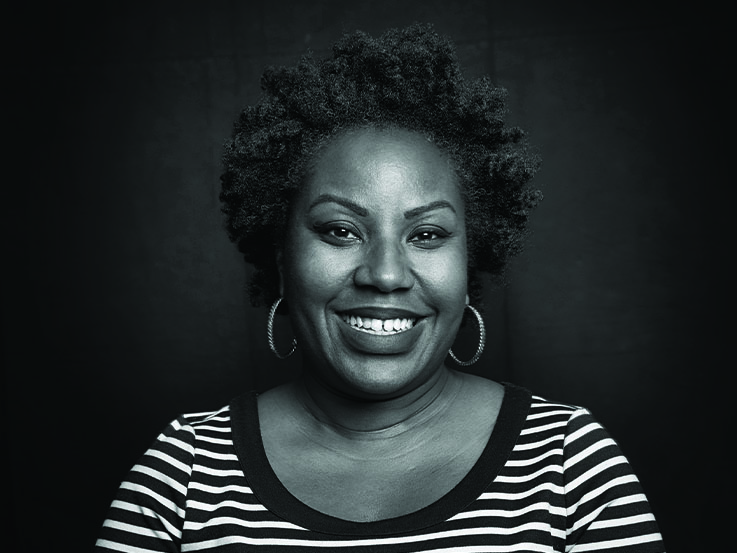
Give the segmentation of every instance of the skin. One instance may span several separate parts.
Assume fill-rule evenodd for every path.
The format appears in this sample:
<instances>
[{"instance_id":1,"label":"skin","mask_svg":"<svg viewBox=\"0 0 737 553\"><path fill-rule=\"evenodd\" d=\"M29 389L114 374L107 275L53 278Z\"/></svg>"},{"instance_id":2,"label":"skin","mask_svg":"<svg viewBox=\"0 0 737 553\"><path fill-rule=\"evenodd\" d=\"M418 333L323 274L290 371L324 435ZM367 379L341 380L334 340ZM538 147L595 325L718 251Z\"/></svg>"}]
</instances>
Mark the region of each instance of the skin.
<instances>
[{"instance_id":1,"label":"skin","mask_svg":"<svg viewBox=\"0 0 737 553\"><path fill-rule=\"evenodd\" d=\"M321 154L303 190L293 206L281 272L292 323L300 344L305 344L305 359L311 373L335 390L358 399L385 399L400 396L422 385L438 371L458 329L466 300L466 242L463 203L453 170L434 145L417 135L401 131L363 131L340 137ZM393 318L393 308L420 319L411 332L413 340L371 339L365 333L345 332L349 328L340 317L343 313L368 314L380 318Z\"/></svg>"},{"instance_id":2,"label":"skin","mask_svg":"<svg viewBox=\"0 0 737 553\"><path fill-rule=\"evenodd\" d=\"M282 483L297 498L320 511L351 520L367 521L405 514L433 502L457 484L474 464L490 436L504 390L498 384L447 369L444 361L457 332L467 299L467 258L464 207L455 172L447 157L422 135L399 129L360 129L337 137L320 152L302 189L292 205L284 250L278 254L282 290L302 357L304 374L299 381L273 389L259 397L259 412L266 455ZM371 319L412 319L413 328L388 335L364 332L345 322L346 314Z\"/></svg>"}]
</instances>

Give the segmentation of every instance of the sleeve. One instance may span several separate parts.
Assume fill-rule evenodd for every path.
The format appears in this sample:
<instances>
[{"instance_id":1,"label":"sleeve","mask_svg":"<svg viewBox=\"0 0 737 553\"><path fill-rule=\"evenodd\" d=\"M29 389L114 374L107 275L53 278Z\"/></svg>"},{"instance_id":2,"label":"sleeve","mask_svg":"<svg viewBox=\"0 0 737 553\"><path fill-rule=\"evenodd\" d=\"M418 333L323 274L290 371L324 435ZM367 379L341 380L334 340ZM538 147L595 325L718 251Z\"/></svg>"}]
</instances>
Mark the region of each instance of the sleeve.
<instances>
[{"instance_id":1,"label":"sleeve","mask_svg":"<svg viewBox=\"0 0 737 553\"><path fill-rule=\"evenodd\" d=\"M158 437L151 447L131 470L119 488L95 546L95 551L122 551L131 553L156 552L179 552L185 513L185 505L194 457L194 431L181 416L169 425Z\"/></svg>"},{"instance_id":2,"label":"sleeve","mask_svg":"<svg viewBox=\"0 0 737 553\"><path fill-rule=\"evenodd\" d=\"M566 553L576 553L595 551L642 553L661 553L665 550L661 535L640 483L618 445L586 409L577 409L569 421L564 446L564 470L567 524L566 535Z\"/></svg>"}]
</instances>

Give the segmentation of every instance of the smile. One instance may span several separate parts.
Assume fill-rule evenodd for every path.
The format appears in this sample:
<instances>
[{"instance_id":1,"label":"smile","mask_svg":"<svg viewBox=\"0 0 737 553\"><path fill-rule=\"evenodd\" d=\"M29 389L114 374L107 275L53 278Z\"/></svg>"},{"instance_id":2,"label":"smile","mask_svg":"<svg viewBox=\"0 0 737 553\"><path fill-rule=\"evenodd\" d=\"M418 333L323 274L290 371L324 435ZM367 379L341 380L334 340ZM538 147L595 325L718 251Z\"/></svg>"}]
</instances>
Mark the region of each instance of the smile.
<instances>
[{"instance_id":1,"label":"smile","mask_svg":"<svg viewBox=\"0 0 737 553\"><path fill-rule=\"evenodd\" d=\"M377 319L344 314L341 318L353 329L375 335L392 335L404 332L412 328L416 322L415 318Z\"/></svg>"}]
</instances>

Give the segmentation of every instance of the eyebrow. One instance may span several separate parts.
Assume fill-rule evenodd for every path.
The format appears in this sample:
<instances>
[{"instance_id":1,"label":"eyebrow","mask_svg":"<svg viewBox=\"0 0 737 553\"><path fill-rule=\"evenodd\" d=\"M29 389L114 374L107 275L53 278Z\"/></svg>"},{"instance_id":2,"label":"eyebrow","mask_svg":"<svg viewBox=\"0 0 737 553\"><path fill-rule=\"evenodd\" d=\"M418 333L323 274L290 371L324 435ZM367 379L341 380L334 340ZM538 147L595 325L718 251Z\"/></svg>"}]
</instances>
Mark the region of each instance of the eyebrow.
<instances>
[{"instance_id":1,"label":"eyebrow","mask_svg":"<svg viewBox=\"0 0 737 553\"><path fill-rule=\"evenodd\" d=\"M310 204L309 209L310 210L323 203L336 203L354 212L359 216L364 217L368 216L369 213L367 209L347 199L330 194L321 194Z\"/></svg>"},{"instance_id":2,"label":"eyebrow","mask_svg":"<svg viewBox=\"0 0 737 553\"><path fill-rule=\"evenodd\" d=\"M417 207L407 211L403 214L406 219L412 219L431 211L438 209L447 208L456 213L455 209L449 201L443 200L439 200L430 203L426 205Z\"/></svg>"},{"instance_id":3,"label":"eyebrow","mask_svg":"<svg viewBox=\"0 0 737 553\"><path fill-rule=\"evenodd\" d=\"M336 203L352 211L357 215L363 217L368 216L369 212L367 209L348 199L330 194L321 194L309 205L309 210L323 203ZM438 200L425 205L414 208L404 212L405 219L412 219L431 211L438 209L446 208L456 213L455 209L450 202L443 200Z\"/></svg>"}]
</instances>

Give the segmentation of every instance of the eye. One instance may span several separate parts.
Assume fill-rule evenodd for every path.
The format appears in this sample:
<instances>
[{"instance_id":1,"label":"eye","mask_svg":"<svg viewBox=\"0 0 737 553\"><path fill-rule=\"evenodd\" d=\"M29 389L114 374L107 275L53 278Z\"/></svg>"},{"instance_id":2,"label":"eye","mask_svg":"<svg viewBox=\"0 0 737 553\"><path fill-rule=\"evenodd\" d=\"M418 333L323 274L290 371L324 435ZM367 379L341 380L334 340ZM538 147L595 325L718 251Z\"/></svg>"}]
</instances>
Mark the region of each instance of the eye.
<instances>
[{"instance_id":1,"label":"eye","mask_svg":"<svg viewBox=\"0 0 737 553\"><path fill-rule=\"evenodd\" d=\"M349 240L357 237L353 233L352 231L344 227L336 227L329 230L327 233L334 237L343 240Z\"/></svg>"},{"instance_id":2,"label":"eye","mask_svg":"<svg viewBox=\"0 0 737 553\"><path fill-rule=\"evenodd\" d=\"M410 240L415 241L430 241L438 238L438 234L433 231L423 231L417 234Z\"/></svg>"},{"instance_id":3,"label":"eye","mask_svg":"<svg viewBox=\"0 0 737 553\"><path fill-rule=\"evenodd\" d=\"M409 242L418 247L425 248L430 248L439 247L451 234L439 228L424 228L417 231L410 237Z\"/></svg>"},{"instance_id":4,"label":"eye","mask_svg":"<svg viewBox=\"0 0 737 553\"><path fill-rule=\"evenodd\" d=\"M351 244L361 239L358 233L353 227L343 223L330 223L317 226L316 230L327 242L338 245L342 245Z\"/></svg>"}]
</instances>

